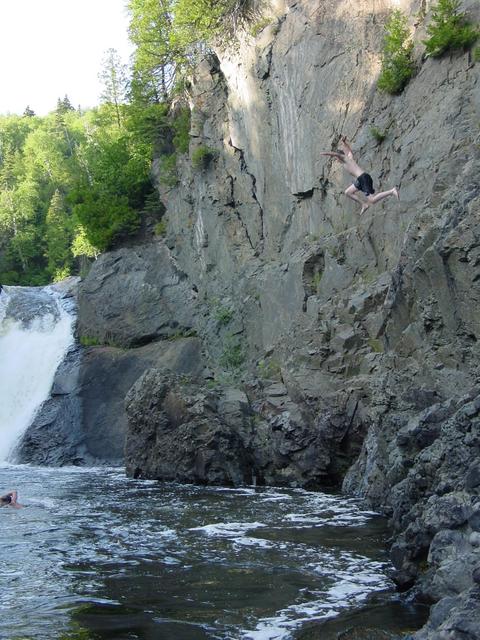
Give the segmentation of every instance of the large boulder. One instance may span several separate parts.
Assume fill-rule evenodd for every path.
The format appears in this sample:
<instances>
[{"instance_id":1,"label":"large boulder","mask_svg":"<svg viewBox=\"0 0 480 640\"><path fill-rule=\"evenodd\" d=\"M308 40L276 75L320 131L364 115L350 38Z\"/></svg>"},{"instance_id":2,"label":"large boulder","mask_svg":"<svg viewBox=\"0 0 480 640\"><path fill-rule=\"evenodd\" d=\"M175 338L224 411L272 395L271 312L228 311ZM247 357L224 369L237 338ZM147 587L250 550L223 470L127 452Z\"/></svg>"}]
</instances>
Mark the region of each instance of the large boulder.
<instances>
[{"instance_id":1,"label":"large boulder","mask_svg":"<svg viewBox=\"0 0 480 640\"><path fill-rule=\"evenodd\" d=\"M167 374L157 369L152 369L145 372L128 393L126 400L126 409L129 419L129 428L126 441L125 453L127 474L135 477L174 481L223 485L238 485L252 482L252 461L246 445L247 436L250 429L250 412L247 400L243 396L235 401L214 391L208 391L191 381ZM228 413L223 411L228 404Z\"/></svg>"}]
</instances>

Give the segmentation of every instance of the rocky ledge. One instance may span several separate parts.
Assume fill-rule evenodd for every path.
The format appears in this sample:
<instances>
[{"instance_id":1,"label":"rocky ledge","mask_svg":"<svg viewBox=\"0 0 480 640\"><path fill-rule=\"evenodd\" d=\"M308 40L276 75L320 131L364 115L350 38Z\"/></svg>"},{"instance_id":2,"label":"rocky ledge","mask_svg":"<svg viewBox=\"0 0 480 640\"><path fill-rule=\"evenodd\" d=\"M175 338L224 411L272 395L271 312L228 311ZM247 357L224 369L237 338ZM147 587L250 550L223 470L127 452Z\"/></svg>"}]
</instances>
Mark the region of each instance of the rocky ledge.
<instances>
[{"instance_id":1,"label":"rocky ledge","mask_svg":"<svg viewBox=\"0 0 480 640\"><path fill-rule=\"evenodd\" d=\"M318 488L333 483L331 471L335 448L344 439L352 420L343 415L330 415L317 420L302 411L301 407L289 398L286 387L281 383L272 383L263 392L262 401L258 399L258 390L245 390L233 387L222 387L213 383L208 389L206 383L187 376L176 376L159 369L150 369L133 385L126 398L126 410L129 423L125 449L127 473L134 477L222 485L261 484Z\"/></svg>"}]
</instances>

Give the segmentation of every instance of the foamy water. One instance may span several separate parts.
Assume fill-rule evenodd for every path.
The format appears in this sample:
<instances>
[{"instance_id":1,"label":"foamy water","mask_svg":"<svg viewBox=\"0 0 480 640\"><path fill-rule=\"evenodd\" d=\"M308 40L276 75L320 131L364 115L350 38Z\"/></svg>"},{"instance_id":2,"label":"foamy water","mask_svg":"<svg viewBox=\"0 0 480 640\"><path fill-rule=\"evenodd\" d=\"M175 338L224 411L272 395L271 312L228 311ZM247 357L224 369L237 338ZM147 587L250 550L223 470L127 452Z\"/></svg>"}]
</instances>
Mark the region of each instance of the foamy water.
<instances>
[{"instance_id":1,"label":"foamy water","mask_svg":"<svg viewBox=\"0 0 480 640\"><path fill-rule=\"evenodd\" d=\"M7 287L0 295L0 462L9 459L16 444L33 420L39 408L49 395L56 370L68 349L73 343L73 316L63 307L61 297L49 288L42 289L15 287Z\"/></svg>"},{"instance_id":2,"label":"foamy water","mask_svg":"<svg viewBox=\"0 0 480 640\"><path fill-rule=\"evenodd\" d=\"M0 617L0 637L50 640L67 638L75 632L82 638L189 640L207 638L268 640L292 638L305 624L336 617L363 604L371 594L393 589L385 573L387 560L383 544L385 529L384 521L355 502L338 496L295 490L265 489L220 489L127 480L119 469L54 469L7 465L0 468L0 487L19 489L20 501L28 506L22 510L0 509L3 557L0 567L0 608L7 614Z\"/></svg>"}]
</instances>

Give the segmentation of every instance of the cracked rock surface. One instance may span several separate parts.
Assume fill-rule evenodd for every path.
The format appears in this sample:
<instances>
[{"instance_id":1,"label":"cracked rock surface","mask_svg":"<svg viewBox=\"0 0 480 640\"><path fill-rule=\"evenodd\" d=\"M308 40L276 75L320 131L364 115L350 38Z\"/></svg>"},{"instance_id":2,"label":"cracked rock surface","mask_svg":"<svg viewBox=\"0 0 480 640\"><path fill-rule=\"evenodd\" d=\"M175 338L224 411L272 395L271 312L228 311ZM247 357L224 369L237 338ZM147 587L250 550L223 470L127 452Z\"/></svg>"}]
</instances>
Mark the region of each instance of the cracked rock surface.
<instances>
[{"instance_id":1,"label":"cracked rock surface","mask_svg":"<svg viewBox=\"0 0 480 640\"><path fill-rule=\"evenodd\" d=\"M158 158L152 169L166 207L167 237L99 258L81 289L79 322L82 333L126 347L155 344L157 351L145 360L127 396L127 468L132 476L240 484L254 477L260 482L315 488L335 484L390 516L393 531L392 560L398 587L434 605L428 625L412 637L421 640L480 638L480 350L480 64L463 50L438 60L421 58L431 2L405 0L395 3L407 13L415 43L417 73L401 95L393 97L376 91L384 23L393 6L389 0L270 1L265 11L271 22L255 37L245 33L236 49L217 52L198 67L191 88L192 120L190 154L177 157L178 185L162 187ZM376 190L399 186L400 201L390 198L359 215L359 206L342 195L352 181L319 151L334 149L342 134L351 140L359 161L372 175ZM165 338L193 331L199 347L186 369L169 368ZM202 144L218 152L203 170L193 170L190 156ZM480 21L480 5L472 0L461 4L473 21ZM372 127L386 135L381 143L372 134ZM124 386L115 398L124 402Z\"/></svg>"}]
</instances>

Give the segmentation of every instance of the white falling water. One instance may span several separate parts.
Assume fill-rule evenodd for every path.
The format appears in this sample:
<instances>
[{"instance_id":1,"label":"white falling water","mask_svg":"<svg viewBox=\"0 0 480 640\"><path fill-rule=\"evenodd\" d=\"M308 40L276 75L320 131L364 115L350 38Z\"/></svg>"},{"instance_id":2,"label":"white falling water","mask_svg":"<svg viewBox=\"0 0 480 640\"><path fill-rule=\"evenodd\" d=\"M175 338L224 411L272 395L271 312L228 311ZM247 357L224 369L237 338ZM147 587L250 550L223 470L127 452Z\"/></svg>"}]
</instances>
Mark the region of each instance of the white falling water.
<instances>
[{"instance_id":1,"label":"white falling water","mask_svg":"<svg viewBox=\"0 0 480 640\"><path fill-rule=\"evenodd\" d=\"M0 295L0 461L7 461L11 455L17 442L32 422L39 408L49 395L57 368L69 348L73 343L73 329L74 317L66 308L61 296L51 288L6 287Z\"/></svg>"}]
</instances>

